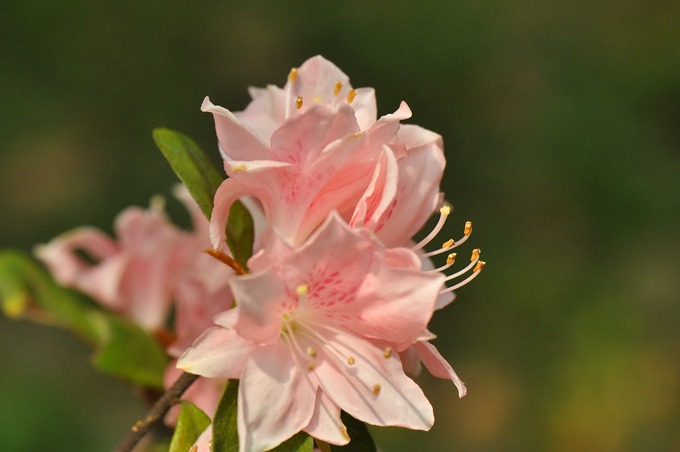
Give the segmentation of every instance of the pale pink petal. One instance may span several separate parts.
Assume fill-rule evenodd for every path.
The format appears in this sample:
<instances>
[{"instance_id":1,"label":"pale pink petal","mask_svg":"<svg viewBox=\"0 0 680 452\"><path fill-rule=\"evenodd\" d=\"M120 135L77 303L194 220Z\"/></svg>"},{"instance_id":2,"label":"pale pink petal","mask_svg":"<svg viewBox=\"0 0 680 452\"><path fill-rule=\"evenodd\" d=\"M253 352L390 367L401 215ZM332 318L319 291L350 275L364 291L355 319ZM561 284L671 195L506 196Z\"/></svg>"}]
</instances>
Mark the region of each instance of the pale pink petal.
<instances>
[{"instance_id":1,"label":"pale pink petal","mask_svg":"<svg viewBox=\"0 0 680 452\"><path fill-rule=\"evenodd\" d=\"M219 250L226 247L226 235L225 231L228 220L230 208L235 201L244 196L252 195L252 192L242 185L232 180L228 179L221 184L216 193L214 202L215 202L210 222L210 239L214 249Z\"/></svg>"},{"instance_id":2,"label":"pale pink petal","mask_svg":"<svg viewBox=\"0 0 680 452\"><path fill-rule=\"evenodd\" d=\"M398 353L400 357L404 371L409 373L415 376L419 375L422 369L422 365L421 360L418 354L412 346Z\"/></svg>"},{"instance_id":3,"label":"pale pink petal","mask_svg":"<svg viewBox=\"0 0 680 452\"><path fill-rule=\"evenodd\" d=\"M213 322L218 325L228 329L232 329L237 319L237 311L233 309L229 309L214 316Z\"/></svg>"},{"instance_id":4,"label":"pale pink petal","mask_svg":"<svg viewBox=\"0 0 680 452\"><path fill-rule=\"evenodd\" d=\"M182 394L181 399L191 402L212 418L214 414L225 387L227 379L214 379L202 377L198 379ZM164 375L164 386L167 390L179 379L183 372L182 370L176 367L176 360L173 360L166 368ZM181 405L177 404L169 410L164 419L165 424L169 426L174 427L181 410Z\"/></svg>"},{"instance_id":5,"label":"pale pink petal","mask_svg":"<svg viewBox=\"0 0 680 452\"><path fill-rule=\"evenodd\" d=\"M271 149L277 160L295 165L300 168L304 168L317 158L328 144L360 130L354 115L354 111L346 104L339 106L337 110L327 105L319 103L312 106L304 113L295 115L289 119L278 129L272 134Z\"/></svg>"},{"instance_id":6,"label":"pale pink petal","mask_svg":"<svg viewBox=\"0 0 680 452\"><path fill-rule=\"evenodd\" d=\"M248 358L257 347L253 342L239 336L235 331L219 327L213 327L204 332L196 341L178 360L177 367L187 372L210 378L224 378L239 379Z\"/></svg>"},{"instance_id":7,"label":"pale pink petal","mask_svg":"<svg viewBox=\"0 0 680 452\"><path fill-rule=\"evenodd\" d=\"M343 410L358 419L373 425L386 426L398 426L420 430L429 430L434 422L432 407L417 384L405 375L397 353L388 353L382 348L349 334L327 335L323 348L319 352L319 364L312 373L325 393Z\"/></svg>"},{"instance_id":8,"label":"pale pink petal","mask_svg":"<svg viewBox=\"0 0 680 452\"><path fill-rule=\"evenodd\" d=\"M294 435L308 425L313 414L317 388L317 383L295 365L288 350L277 344L260 348L254 352L245 366L239 387L238 406L238 431L241 452L260 452L273 448Z\"/></svg>"},{"instance_id":9,"label":"pale pink petal","mask_svg":"<svg viewBox=\"0 0 680 452\"><path fill-rule=\"evenodd\" d=\"M438 296L435 305L435 310L438 310L444 308L454 300L456 296L453 292L446 292ZM423 258L419 258L422 264L422 271L430 271L435 269L435 266L430 258ZM415 244L412 240L408 240L404 246L411 247ZM420 255L424 253L424 251L420 250L416 254ZM402 249L401 247L396 249Z\"/></svg>"},{"instance_id":10,"label":"pale pink petal","mask_svg":"<svg viewBox=\"0 0 680 452\"><path fill-rule=\"evenodd\" d=\"M212 424L210 424L199 437L192 447L196 445L196 450L188 449L192 452L212 452L212 447L213 433Z\"/></svg>"},{"instance_id":11,"label":"pale pink petal","mask_svg":"<svg viewBox=\"0 0 680 452\"><path fill-rule=\"evenodd\" d=\"M350 440L346 428L340 419L341 410L320 388L317 392L314 413L309 423L303 430L311 436L322 441L337 445L342 445L347 444Z\"/></svg>"},{"instance_id":12,"label":"pale pink petal","mask_svg":"<svg viewBox=\"0 0 680 452\"><path fill-rule=\"evenodd\" d=\"M372 88L359 88L355 90L356 94L353 100L350 104L355 111L357 122L361 130L364 131L368 130L377 120L377 108L375 94L375 90Z\"/></svg>"},{"instance_id":13,"label":"pale pink petal","mask_svg":"<svg viewBox=\"0 0 680 452\"><path fill-rule=\"evenodd\" d=\"M397 161L391 149L387 146L383 146L383 151L375 168L373 178L361 199L357 205L350 224L354 228L365 227L377 233L382 226L379 222L393 203L394 197L396 195L399 171Z\"/></svg>"},{"instance_id":14,"label":"pale pink petal","mask_svg":"<svg viewBox=\"0 0 680 452\"><path fill-rule=\"evenodd\" d=\"M216 106L211 103L208 97L206 97L201 107L202 111L212 113L214 117L218 139L222 150L231 158L235 160L262 160L271 159L272 155L266 143L252 130L237 118L228 110L222 107Z\"/></svg>"},{"instance_id":15,"label":"pale pink petal","mask_svg":"<svg viewBox=\"0 0 680 452\"><path fill-rule=\"evenodd\" d=\"M349 79L340 69L331 62L319 55L305 61L298 69L296 78L294 82L288 81L283 90L292 89L294 97L301 96L303 99L303 108L305 104L311 105L317 102L327 103L333 105L344 100L347 96L350 88ZM335 92L335 87L337 82L342 82L342 88L336 96Z\"/></svg>"},{"instance_id":16,"label":"pale pink petal","mask_svg":"<svg viewBox=\"0 0 680 452\"><path fill-rule=\"evenodd\" d=\"M285 118L284 106L285 98L285 94L282 89L273 85L268 85L267 88L256 88L250 87L249 92L253 100L244 111L238 112L234 112L234 116L249 127L261 138L264 143L270 143L272 134L283 122Z\"/></svg>"},{"instance_id":17,"label":"pale pink petal","mask_svg":"<svg viewBox=\"0 0 680 452\"><path fill-rule=\"evenodd\" d=\"M283 282L278 274L271 268L260 273L247 275L231 279L230 284L236 300L237 319L233 327L241 337L260 343L271 343L279 338L281 327L281 315L290 311L290 298Z\"/></svg>"},{"instance_id":18,"label":"pale pink petal","mask_svg":"<svg viewBox=\"0 0 680 452\"><path fill-rule=\"evenodd\" d=\"M380 146L389 142L396 136L400 126L400 121L410 118L412 114L411 110L406 103L402 101L398 110L391 114L386 115L380 118L376 123L371 126L367 132L372 143L376 143Z\"/></svg>"},{"instance_id":19,"label":"pale pink petal","mask_svg":"<svg viewBox=\"0 0 680 452\"><path fill-rule=\"evenodd\" d=\"M426 270L422 264L422 259L408 248L401 247L397 248L391 248L386 250L385 255L385 264L391 267L410 269L416 271Z\"/></svg>"},{"instance_id":20,"label":"pale pink petal","mask_svg":"<svg viewBox=\"0 0 680 452\"><path fill-rule=\"evenodd\" d=\"M420 341L412 345L420 357L424 365L433 376L440 378L452 380L458 390L460 398L464 397L467 391L464 384L457 375L449 363L445 360L434 346L428 342Z\"/></svg>"}]
</instances>

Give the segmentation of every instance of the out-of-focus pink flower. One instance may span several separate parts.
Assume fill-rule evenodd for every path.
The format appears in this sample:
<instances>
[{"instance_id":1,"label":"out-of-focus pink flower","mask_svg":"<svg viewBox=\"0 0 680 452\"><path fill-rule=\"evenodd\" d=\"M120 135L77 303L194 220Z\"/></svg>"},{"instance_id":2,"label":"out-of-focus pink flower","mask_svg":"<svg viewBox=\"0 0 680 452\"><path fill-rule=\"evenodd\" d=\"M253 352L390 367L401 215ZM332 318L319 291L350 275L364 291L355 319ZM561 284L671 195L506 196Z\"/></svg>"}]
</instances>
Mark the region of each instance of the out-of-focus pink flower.
<instances>
[{"instance_id":1,"label":"out-of-focus pink flower","mask_svg":"<svg viewBox=\"0 0 680 452\"><path fill-rule=\"evenodd\" d=\"M434 421L431 406L418 386L404 374L397 347L403 343L405 348L420 340L434 309L444 278L439 272L422 272L418 255L405 248L386 249L368 230L352 230L337 214L332 213L325 223L298 249L273 234L264 251L248 261L252 274L232 278L230 282L238 307L215 317L218 326L205 332L177 363L179 368L202 376L240 379L238 413L240 452L263 451L274 447L300 430L332 444L346 444L348 439L339 411L344 410L356 418L374 425L394 425L427 431Z\"/></svg>"},{"instance_id":2,"label":"out-of-focus pink flower","mask_svg":"<svg viewBox=\"0 0 680 452\"><path fill-rule=\"evenodd\" d=\"M391 152L385 146L396 138L400 121L411 117L411 111L404 102L394 114L386 115L376 121L374 93L372 89L353 90L346 75L331 63L317 55L290 74L288 84L282 89L271 87L263 91L251 90L254 100L245 111L238 114L214 105L206 98L201 109L213 113L220 147L225 160L225 169L230 178L222 184L216 195L211 228L211 239L217 250L223 246L224 230L231 205L237 198L253 195L261 201L270 228L290 244L298 246L321 224L332 210L337 210L348 219L373 177L374 169L384 152Z\"/></svg>"}]
</instances>

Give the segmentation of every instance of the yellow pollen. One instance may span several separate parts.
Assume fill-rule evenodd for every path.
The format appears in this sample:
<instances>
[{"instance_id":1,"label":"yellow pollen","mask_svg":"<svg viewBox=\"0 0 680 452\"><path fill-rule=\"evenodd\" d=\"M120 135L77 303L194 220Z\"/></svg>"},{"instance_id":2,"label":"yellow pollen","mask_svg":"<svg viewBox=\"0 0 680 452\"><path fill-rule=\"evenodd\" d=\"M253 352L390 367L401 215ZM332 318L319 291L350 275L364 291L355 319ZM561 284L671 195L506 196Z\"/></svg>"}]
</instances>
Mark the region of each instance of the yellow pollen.
<instances>
[{"instance_id":1,"label":"yellow pollen","mask_svg":"<svg viewBox=\"0 0 680 452\"><path fill-rule=\"evenodd\" d=\"M334 89L334 94L337 95L339 94L343 85L342 82L338 81L339 82L336 82Z\"/></svg>"},{"instance_id":2,"label":"yellow pollen","mask_svg":"<svg viewBox=\"0 0 680 452\"><path fill-rule=\"evenodd\" d=\"M379 394L381 387L379 384L376 384L373 388L373 394L377 396Z\"/></svg>"},{"instance_id":3,"label":"yellow pollen","mask_svg":"<svg viewBox=\"0 0 680 452\"><path fill-rule=\"evenodd\" d=\"M211 452L213 449L213 443L212 439L209 439L208 443L208 447Z\"/></svg>"},{"instance_id":4,"label":"yellow pollen","mask_svg":"<svg viewBox=\"0 0 680 452\"><path fill-rule=\"evenodd\" d=\"M243 171L247 171L247 167L246 164L241 164L232 168L232 171L238 172Z\"/></svg>"},{"instance_id":5,"label":"yellow pollen","mask_svg":"<svg viewBox=\"0 0 680 452\"><path fill-rule=\"evenodd\" d=\"M290 72L289 77L290 82L294 82L295 81L297 76L298 70L297 68L292 68Z\"/></svg>"},{"instance_id":6,"label":"yellow pollen","mask_svg":"<svg viewBox=\"0 0 680 452\"><path fill-rule=\"evenodd\" d=\"M189 452L196 452L198 451L198 447L197 445L193 445L190 449Z\"/></svg>"},{"instance_id":7,"label":"yellow pollen","mask_svg":"<svg viewBox=\"0 0 680 452\"><path fill-rule=\"evenodd\" d=\"M449 216L450 212L451 211L449 206L443 206L442 208L441 206L440 212L441 214Z\"/></svg>"},{"instance_id":8,"label":"yellow pollen","mask_svg":"<svg viewBox=\"0 0 680 452\"><path fill-rule=\"evenodd\" d=\"M455 244L455 241L453 239L449 239L447 242L443 243L442 248L447 248Z\"/></svg>"},{"instance_id":9,"label":"yellow pollen","mask_svg":"<svg viewBox=\"0 0 680 452\"><path fill-rule=\"evenodd\" d=\"M320 102L324 99L320 96L316 96L312 98L312 102L315 103Z\"/></svg>"},{"instance_id":10,"label":"yellow pollen","mask_svg":"<svg viewBox=\"0 0 680 452\"><path fill-rule=\"evenodd\" d=\"M311 372L315 368L315 364L311 362L307 364L307 370Z\"/></svg>"},{"instance_id":11,"label":"yellow pollen","mask_svg":"<svg viewBox=\"0 0 680 452\"><path fill-rule=\"evenodd\" d=\"M355 361L354 357L350 356L347 361L347 362L349 365L353 365L355 362Z\"/></svg>"},{"instance_id":12,"label":"yellow pollen","mask_svg":"<svg viewBox=\"0 0 680 452\"><path fill-rule=\"evenodd\" d=\"M301 96L298 96L296 100L296 108L299 109L301 108L303 104L303 100Z\"/></svg>"},{"instance_id":13,"label":"yellow pollen","mask_svg":"<svg viewBox=\"0 0 680 452\"><path fill-rule=\"evenodd\" d=\"M472 223L468 221L469 222L466 222L464 231L464 235L469 235L472 231Z\"/></svg>"},{"instance_id":14,"label":"yellow pollen","mask_svg":"<svg viewBox=\"0 0 680 452\"><path fill-rule=\"evenodd\" d=\"M347 99L347 102L350 103L352 102L355 97L357 93L356 90L352 89L350 89L349 92Z\"/></svg>"},{"instance_id":15,"label":"yellow pollen","mask_svg":"<svg viewBox=\"0 0 680 452\"><path fill-rule=\"evenodd\" d=\"M392 348L388 346L384 349L384 356L385 358L389 358L391 356L392 352Z\"/></svg>"},{"instance_id":16,"label":"yellow pollen","mask_svg":"<svg viewBox=\"0 0 680 452\"><path fill-rule=\"evenodd\" d=\"M479 271L485 266L485 262L483 261L479 261L476 265L474 271L472 272L475 272Z\"/></svg>"},{"instance_id":17,"label":"yellow pollen","mask_svg":"<svg viewBox=\"0 0 680 452\"><path fill-rule=\"evenodd\" d=\"M446 262L447 264L451 264L455 261L456 253L452 253L448 255Z\"/></svg>"},{"instance_id":18,"label":"yellow pollen","mask_svg":"<svg viewBox=\"0 0 680 452\"><path fill-rule=\"evenodd\" d=\"M305 296L308 292L308 285L304 284L302 284L296 287L296 292L298 295L299 296Z\"/></svg>"},{"instance_id":19,"label":"yellow pollen","mask_svg":"<svg viewBox=\"0 0 680 452\"><path fill-rule=\"evenodd\" d=\"M313 358L314 358L317 356L317 352L313 347L309 346L306 351L307 355Z\"/></svg>"},{"instance_id":20,"label":"yellow pollen","mask_svg":"<svg viewBox=\"0 0 680 452\"><path fill-rule=\"evenodd\" d=\"M471 262L479 258L479 255L481 251L480 249L474 249L472 253L471 260Z\"/></svg>"}]
</instances>

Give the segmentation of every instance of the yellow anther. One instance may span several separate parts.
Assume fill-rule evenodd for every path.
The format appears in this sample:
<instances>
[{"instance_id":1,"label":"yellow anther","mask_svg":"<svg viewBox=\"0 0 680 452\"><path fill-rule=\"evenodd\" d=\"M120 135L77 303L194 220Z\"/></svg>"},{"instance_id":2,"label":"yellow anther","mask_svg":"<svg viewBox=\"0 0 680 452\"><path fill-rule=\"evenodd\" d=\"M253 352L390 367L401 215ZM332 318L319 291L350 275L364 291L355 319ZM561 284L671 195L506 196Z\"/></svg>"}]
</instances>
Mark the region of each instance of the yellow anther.
<instances>
[{"instance_id":1,"label":"yellow anther","mask_svg":"<svg viewBox=\"0 0 680 452\"><path fill-rule=\"evenodd\" d=\"M211 452L213 449L213 441L214 440L210 439L208 441L208 447Z\"/></svg>"},{"instance_id":2,"label":"yellow anther","mask_svg":"<svg viewBox=\"0 0 680 452\"><path fill-rule=\"evenodd\" d=\"M357 93L356 90L352 89L350 89L349 92L347 99L347 102L350 103L352 102L355 97Z\"/></svg>"},{"instance_id":3,"label":"yellow anther","mask_svg":"<svg viewBox=\"0 0 680 452\"><path fill-rule=\"evenodd\" d=\"M308 292L308 285L304 284L301 284L296 287L296 292L298 295L299 296L305 296Z\"/></svg>"},{"instance_id":4,"label":"yellow anther","mask_svg":"<svg viewBox=\"0 0 680 452\"><path fill-rule=\"evenodd\" d=\"M379 394L381 387L379 384L376 384L373 388L373 394L377 396Z\"/></svg>"},{"instance_id":5,"label":"yellow anther","mask_svg":"<svg viewBox=\"0 0 680 452\"><path fill-rule=\"evenodd\" d=\"M485 262L483 261L479 261L476 265L474 271L472 272L475 272L479 271L485 266Z\"/></svg>"},{"instance_id":6,"label":"yellow anther","mask_svg":"<svg viewBox=\"0 0 680 452\"><path fill-rule=\"evenodd\" d=\"M355 361L354 357L350 356L347 361L347 362L349 365L353 365L355 362Z\"/></svg>"},{"instance_id":7,"label":"yellow anther","mask_svg":"<svg viewBox=\"0 0 680 452\"><path fill-rule=\"evenodd\" d=\"M443 215L449 215L451 211L449 206L442 206L440 209L440 213Z\"/></svg>"},{"instance_id":8,"label":"yellow anther","mask_svg":"<svg viewBox=\"0 0 680 452\"><path fill-rule=\"evenodd\" d=\"M311 371L315 369L315 364L311 362L307 364L307 370L311 372Z\"/></svg>"},{"instance_id":9,"label":"yellow anther","mask_svg":"<svg viewBox=\"0 0 680 452\"><path fill-rule=\"evenodd\" d=\"M306 351L307 355L313 358L314 358L317 356L317 352L313 347L309 346Z\"/></svg>"},{"instance_id":10,"label":"yellow anther","mask_svg":"<svg viewBox=\"0 0 680 452\"><path fill-rule=\"evenodd\" d=\"M450 239L442 245L442 248L446 248L450 247L455 244L455 241L452 239Z\"/></svg>"},{"instance_id":11,"label":"yellow anther","mask_svg":"<svg viewBox=\"0 0 680 452\"><path fill-rule=\"evenodd\" d=\"M189 452L196 452L198 451L198 447L197 445L193 445L190 449Z\"/></svg>"},{"instance_id":12,"label":"yellow anther","mask_svg":"<svg viewBox=\"0 0 680 452\"><path fill-rule=\"evenodd\" d=\"M472 223L468 221L469 222L466 222L464 231L464 235L469 235L472 231Z\"/></svg>"},{"instance_id":13,"label":"yellow anther","mask_svg":"<svg viewBox=\"0 0 680 452\"><path fill-rule=\"evenodd\" d=\"M474 249L472 253L471 260L471 262L475 260L476 259L478 259L481 251L480 249Z\"/></svg>"},{"instance_id":14,"label":"yellow anther","mask_svg":"<svg viewBox=\"0 0 680 452\"><path fill-rule=\"evenodd\" d=\"M454 263L456 255L457 255L456 253L452 253L448 255L446 262L447 264L451 264Z\"/></svg>"},{"instance_id":15,"label":"yellow anther","mask_svg":"<svg viewBox=\"0 0 680 452\"><path fill-rule=\"evenodd\" d=\"M232 171L239 172L247 171L247 167L246 164L241 164L232 168Z\"/></svg>"},{"instance_id":16,"label":"yellow anther","mask_svg":"<svg viewBox=\"0 0 680 452\"><path fill-rule=\"evenodd\" d=\"M334 94L337 95L339 94L343 85L342 82L338 81L339 82L336 82L334 89Z\"/></svg>"},{"instance_id":17,"label":"yellow anther","mask_svg":"<svg viewBox=\"0 0 680 452\"><path fill-rule=\"evenodd\" d=\"M301 96L298 96L296 100L296 108L299 109L301 108L303 104L303 100Z\"/></svg>"},{"instance_id":18,"label":"yellow anther","mask_svg":"<svg viewBox=\"0 0 680 452\"><path fill-rule=\"evenodd\" d=\"M320 96L316 96L312 98L312 103L317 103L322 101L324 99Z\"/></svg>"},{"instance_id":19,"label":"yellow anther","mask_svg":"<svg viewBox=\"0 0 680 452\"><path fill-rule=\"evenodd\" d=\"M297 76L298 70L297 68L292 68L290 72L289 77L290 82L294 82Z\"/></svg>"},{"instance_id":20,"label":"yellow anther","mask_svg":"<svg viewBox=\"0 0 680 452\"><path fill-rule=\"evenodd\" d=\"M385 358L389 358L391 356L392 352L392 348L389 346L387 346L384 350L384 356Z\"/></svg>"}]
</instances>

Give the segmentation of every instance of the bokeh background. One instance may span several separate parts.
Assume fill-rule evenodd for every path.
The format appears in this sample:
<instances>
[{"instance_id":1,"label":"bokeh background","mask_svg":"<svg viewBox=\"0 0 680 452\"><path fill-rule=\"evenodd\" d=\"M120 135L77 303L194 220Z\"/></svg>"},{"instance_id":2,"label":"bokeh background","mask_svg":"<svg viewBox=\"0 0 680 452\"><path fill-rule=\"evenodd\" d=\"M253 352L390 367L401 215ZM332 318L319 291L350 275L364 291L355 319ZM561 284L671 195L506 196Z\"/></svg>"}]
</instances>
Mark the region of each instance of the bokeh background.
<instances>
[{"instance_id":1,"label":"bokeh background","mask_svg":"<svg viewBox=\"0 0 680 452\"><path fill-rule=\"evenodd\" d=\"M302 1L194 2L147 0L96 2L80 0L6 0L0 3L0 246L25 250L77 225L91 224L110 232L114 216L129 204L146 205L154 193L168 194L176 178L152 142L151 129L162 125L190 135L218 162L212 118L198 110L204 96L234 111L247 106L247 85L284 84L289 69L320 53L346 71L355 87L376 87L380 114L391 112L405 99L415 114L410 121L443 134L448 162L443 188L455 208L444 235L459 236L465 220L472 220L476 230L462 255L479 246L488 265L475 282L459 290L457 300L434 318L430 329L440 336L436 344L468 385L469 395L460 401L452 384L423 374L417 379L433 403L437 420L430 434L393 428L372 430L383 451L476 451L626 452L680 451L680 60L680 2L670 0L538 1ZM66 332L0 316L0 451L109 451L145 409L133 389L90 368L88 347ZM180 225L189 222L178 203L168 200L169 212Z\"/></svg>"}]
</instances>

